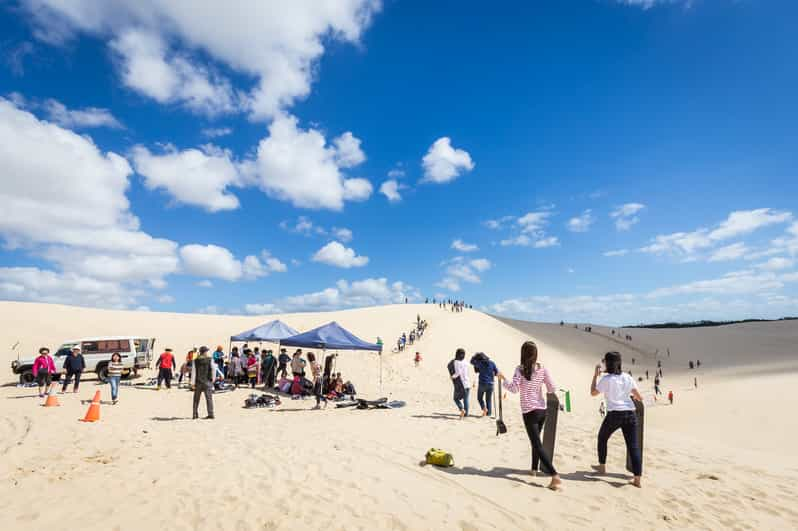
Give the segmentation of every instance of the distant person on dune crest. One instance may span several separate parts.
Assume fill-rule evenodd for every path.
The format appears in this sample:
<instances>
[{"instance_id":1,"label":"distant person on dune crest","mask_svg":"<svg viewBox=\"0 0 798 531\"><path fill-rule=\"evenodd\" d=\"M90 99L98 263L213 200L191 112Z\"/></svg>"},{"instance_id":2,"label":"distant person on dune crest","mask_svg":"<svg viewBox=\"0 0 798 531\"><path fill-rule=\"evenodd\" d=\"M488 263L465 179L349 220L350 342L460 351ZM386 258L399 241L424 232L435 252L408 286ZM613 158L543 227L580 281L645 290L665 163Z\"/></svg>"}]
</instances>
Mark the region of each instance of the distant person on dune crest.
<instances>
[{"instance_id":1,"label":"distant person on dune crest","mask_svg":"<svg viewBox=\"0 0 798 531\"><path fill-rule=\"evenodd\" d=\"M600 474L606 474L607 444L610 436L620 428L622 430L628 453L631 457L634 478L632 484L637 487L641 487L642 461L637 429L638 421L635 406L631 397L642 402L642 398L633 379L622 371L620 352L607 352L604 358L606 374L598 380L602 373L602 365L597 365L592 379L590 391L592 397L603 393L608 412L603 421L598 433L598 454L599 464L596 468Z\"/></svg>"}]
</instances>

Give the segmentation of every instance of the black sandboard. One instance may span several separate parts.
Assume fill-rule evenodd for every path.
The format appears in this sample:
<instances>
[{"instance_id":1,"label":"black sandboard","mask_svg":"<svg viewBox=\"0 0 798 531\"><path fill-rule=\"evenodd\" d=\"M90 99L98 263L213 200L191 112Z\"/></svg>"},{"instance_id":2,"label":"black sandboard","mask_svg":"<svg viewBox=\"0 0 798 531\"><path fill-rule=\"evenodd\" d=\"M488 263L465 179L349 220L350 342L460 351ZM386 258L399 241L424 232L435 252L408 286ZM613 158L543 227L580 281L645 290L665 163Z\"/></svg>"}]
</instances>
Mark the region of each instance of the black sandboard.
<instances>
[{"instance_id":1,"label":"black sandboard","mask_svg":"<svg viewBox=\"0 0 798 531\"><path fill-rule=\"evenodd\" d=\"M544 423L543 436L543 449L553 464L554 460L554 453L556 438L557 424L559 409L559 400L556 393L547 393L547 400L546 418ZM552 470L547 470L547 468L541 461L541 470L547 474L551 474Z\"/></svg>"},{"instance_id":2,"label":"black sandboard","mask_svg":"<svg viewBox=\"0 0 798 531\"><path fill-rule=\"evenodd\" d=\"M641 457L641 462L643 457L644 424L644 418L645 408L644 403L633 399L635 406L638 424L637 429L637 434ZM630 455L627 450L626 468L628 472L633 472L633 469Z\"/></svg>"}]
</instances>

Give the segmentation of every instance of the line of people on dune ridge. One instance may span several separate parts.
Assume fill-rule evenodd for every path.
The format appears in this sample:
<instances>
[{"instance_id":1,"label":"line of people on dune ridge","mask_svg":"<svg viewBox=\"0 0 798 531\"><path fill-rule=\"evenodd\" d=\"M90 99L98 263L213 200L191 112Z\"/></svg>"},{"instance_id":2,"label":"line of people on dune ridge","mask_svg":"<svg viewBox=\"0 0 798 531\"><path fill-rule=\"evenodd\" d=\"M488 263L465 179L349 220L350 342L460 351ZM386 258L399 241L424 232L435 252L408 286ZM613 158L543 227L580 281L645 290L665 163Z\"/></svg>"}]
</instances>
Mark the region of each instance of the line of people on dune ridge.
<instances>
[{"instance_id":1,"label":"line of people on dune ridge","mask_svg":"<svg viewBox=\"0 0 798 531\"><path fill-rule=\"evenodd\" d=\"M482 416L486 417L492 414L492 399L495 379L507 391L520 394L520 405L522 417L532 450L532 474L537 476L539 464L543 464L545 470L551 471L551 480L547 488L558 490L563 482L543 447L541 435L546 419L546 403L543 391L544 385L549 393L556 393L557 388L548 369L538 362L538 347L533 341L527 341L521 345L520 362L510 379L506 378L493 361L484 353L477 353L469 360L478 376L477 399L482 410ZM607 410L597 436L598 465L594 468L598 474L606 474L607 447L610 436L618 429L622 430L627 450L631 458L633 473L632 486L641 487L642 457L638 433L638 421L634 400L642 402L642 397L633 378L622 370L621 354L617 352L607 352L603 359L604 368L600 364L595 367L590 387L591 396L603 395ZM454 389L453 399L460 412L460 419L468 417L470 392L472 385L465 349L459 348L447 366Z\"/></svg>"},{"instance_id":2,"label":"line of people on dune ridge","mask_svg":"<svg viewBox=\"0 0 798 531\"><path fill-rule=\"evenodd\" d=\"M411 329L409 333L403 333L397 340L397 352L403 352L408 346L412 346L417 341L421 339L429 325L426 320L421 319L420 315L417 314L417 318L415 326ZM377 342L378 345L382 346L382 339L378 337Z\"/></svg>"},{"instance_id":3,"label":"line of people on dune ridge","mask_svg":"<svg viewBox=\"0 0 798 531\"><path fill-rule=\"evenodd\" d=\"M473 305L467 304L462 300L454 300L448 299L439 301L435 298L433 298L431 303L436 304L443 309L449 310L455 313L459 313L466 309L473 309ZM424 304L429 304L431 300L426 299Z\"/></svg>"}]
</instances>

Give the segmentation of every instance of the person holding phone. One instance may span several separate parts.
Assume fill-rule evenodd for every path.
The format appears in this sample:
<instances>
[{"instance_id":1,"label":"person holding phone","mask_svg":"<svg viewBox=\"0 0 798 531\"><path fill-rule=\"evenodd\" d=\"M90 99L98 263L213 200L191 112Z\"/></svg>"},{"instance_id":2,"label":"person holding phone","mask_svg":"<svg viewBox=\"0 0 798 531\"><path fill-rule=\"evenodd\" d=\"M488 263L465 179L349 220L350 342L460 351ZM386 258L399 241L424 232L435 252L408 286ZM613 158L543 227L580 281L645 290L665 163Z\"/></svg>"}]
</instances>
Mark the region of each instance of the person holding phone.
<instances>
[{"instance_id":1,"label":"person holding phone","mask_svg":"<svg viewBox=\"0 0 798 531\"><path fill-rule=\"evenodd\" d=\"M597 469L600 474L606 474L607 444L610 436L621 428L628 452L631 458L634 477L631 483L636 487L641 488L642 458L637 433L638 420L634 403L631 398L642 402L642 398L632 377L622 371L621 356L619 352L607 352L604 357L604 364L607 372L602 376L602 366L597 364L591 383L591 396L604 395L604 400L607 406L607 413L598 432L598 442L597 446L599 463Z\"/></svg>"}]
</instances>

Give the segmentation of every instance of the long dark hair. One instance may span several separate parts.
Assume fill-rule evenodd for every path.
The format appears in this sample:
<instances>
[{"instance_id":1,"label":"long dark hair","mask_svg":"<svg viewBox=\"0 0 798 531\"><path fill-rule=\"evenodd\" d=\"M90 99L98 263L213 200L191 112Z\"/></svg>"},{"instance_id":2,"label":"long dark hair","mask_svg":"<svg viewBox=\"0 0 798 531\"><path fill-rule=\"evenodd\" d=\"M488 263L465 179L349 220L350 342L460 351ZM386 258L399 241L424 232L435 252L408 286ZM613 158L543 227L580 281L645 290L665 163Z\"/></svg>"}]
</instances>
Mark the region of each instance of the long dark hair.
<instances>
[{"instance_id":1,"label":"long dark hair","mask_svg":"<svg viewBox=\"0 0 798 531\"><path fill-rule=\"evenodd\" d=\"M530 380L534 371L537 362L538 352L536 344L531 341L527 341L521 345L521 364L520 366L525 379Z\"/></svg>"},{"instance_id":2,"label":"long dark hair","mask_svg":"<svg viewBox=\"0 0 798 531\"><path fill-rule=\"evenodd\" d=\"M608 374L622 374L622 363L621 354L616 351L612 351L605 354L604 359L606 370Z\"/></svg>"},{"instance_id":3,"label":"long dark hair","mask_svg":"<svg viewBox=\"0 0 798 531\"><path fill-rule=\"evenodd\" d=\"M315 362L315 355L311 352L310 351L307 355L308 360L311 362Z\"/></svg>"},{"instance_id":4,"label":"long dark hair","mask_svg":"<svg viewBox=\"0 0 798 531\"><path fill-rule=\"evenodd\" d=\"M466 354L464 349L460 348L459 347L456 351L455 358L460 361L464 360Z\"/></svg>"},{"instance_id":5,"label":"long dark hair","mask_svg":"<svg viewBox=\"0 0 798 531\"><path fill-rule=\"evenodd\" d=\"M121 362L122 359L120 353L116 352L114 352L111 357L111 361L116 361Z\"/></svg>"}]
</instances>

